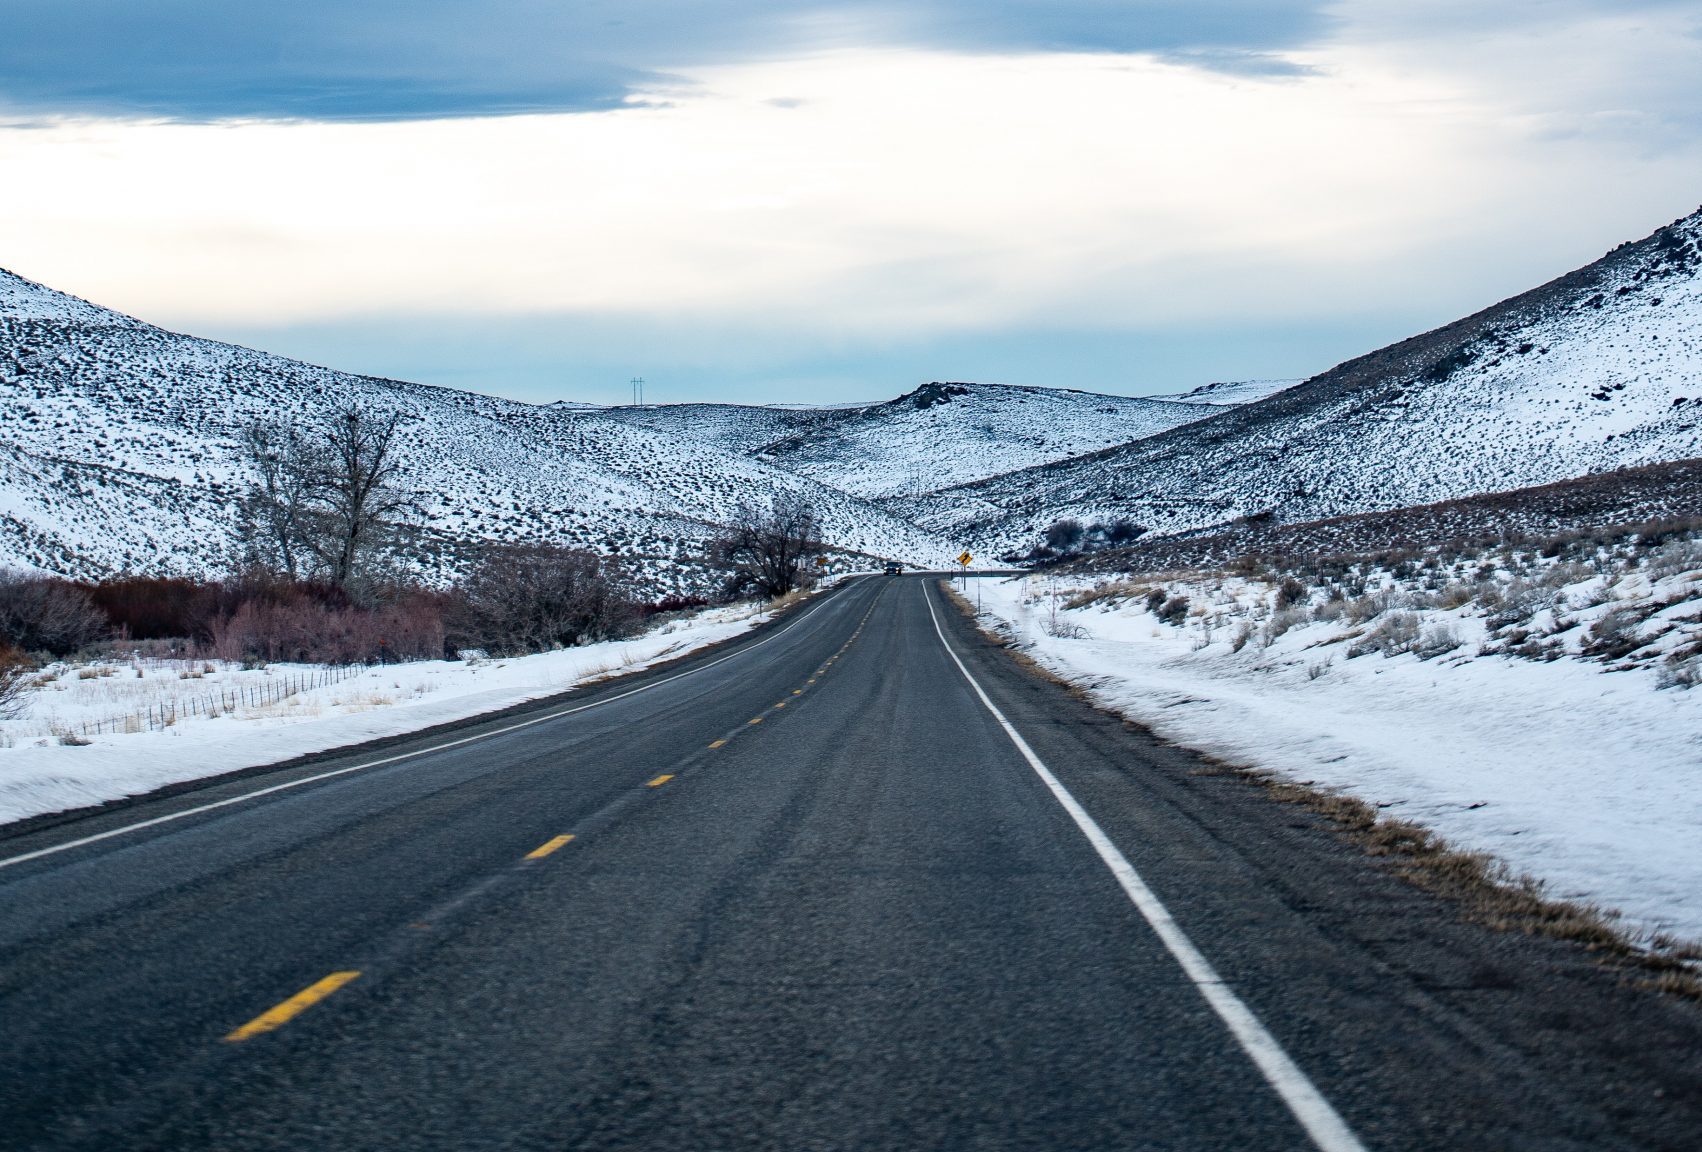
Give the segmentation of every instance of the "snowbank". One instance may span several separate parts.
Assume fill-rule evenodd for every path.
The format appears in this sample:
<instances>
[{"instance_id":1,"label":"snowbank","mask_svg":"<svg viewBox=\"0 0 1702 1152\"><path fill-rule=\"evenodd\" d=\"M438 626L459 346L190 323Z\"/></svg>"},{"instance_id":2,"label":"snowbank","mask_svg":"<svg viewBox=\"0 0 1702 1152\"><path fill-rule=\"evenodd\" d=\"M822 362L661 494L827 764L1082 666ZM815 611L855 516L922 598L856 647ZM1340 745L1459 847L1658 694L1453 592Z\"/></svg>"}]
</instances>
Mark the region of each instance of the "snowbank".
<instances>
[{"instance_id":1,"label":"snowbank","mask_svg":"<svg viewBox=\"0 0 1702 1152\"><path fill-rule=\"evenodd\" d=\"M712 610L660 626L642 637L505 660L425 661L348 670L347 675L305 666L275 665L259 671L196 661L142 661L50 669L22 716L0 722L0 823L107 802L173 784L427 728L563 692L611 673L636 670L743 633L770 615L752 605ZM313 677L331 682L279 697L284 688ZM169 724L159 727L161 713L172 716Z\"/></svg>"},{"instance_id":2,"label":"snowbank","mask_svg":"<svg viewBox=\"0 0 1702 1152\"><path fill-rule=\"evenodd\" d=\"M1394 655L1364 648L1375 625L1272 610L1273 588L1224 576L1105 595L1035 579L983 583L983 619L1007 631L1048 669L1089 688L1097 700L1182 745L1373 801L1390 814L1427 826L1458 847L1489 851L1516 870L1544 881L1550 894L1619 911L1632 932L1702 940L1702 691L1674 687L1670 666L1584 659L1597 620L1628 603L1582 581L1569 593L1595 603L1561 619L1569 592L1557 591L1542 659L1495 652L1497 632L1472 604L1392 612L1422 639ZM1646 583L1619 593L1648 599L1659 590ZM1192 593L1192 610L1173 608L1183 591Z\"/></svg>"}]
</instances>

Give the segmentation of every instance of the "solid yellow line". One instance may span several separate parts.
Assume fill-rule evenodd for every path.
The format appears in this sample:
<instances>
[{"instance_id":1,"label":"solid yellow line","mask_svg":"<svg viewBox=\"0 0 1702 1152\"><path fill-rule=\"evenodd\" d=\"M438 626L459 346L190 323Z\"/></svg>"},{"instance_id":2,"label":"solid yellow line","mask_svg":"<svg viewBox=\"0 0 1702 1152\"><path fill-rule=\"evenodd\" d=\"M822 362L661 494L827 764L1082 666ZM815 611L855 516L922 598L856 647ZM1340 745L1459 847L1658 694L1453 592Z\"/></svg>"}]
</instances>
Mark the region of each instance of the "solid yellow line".
<instances>
[{"instance_id":1,"label":"solid yellow line","mask_svg":"<svg viewBox=\"0 0 1702 1152\"><path fill-rule=\"evenodd\" d=\"M226 1042L240 1042L259 1034L274 1030L360 976L360 971L335 972L284 1001L225 1036Z\"/></svg>"},{"instance_id":2,"label":"solid yellow line","mask_svg":"<svg viewBox=\"0 0 1702 1152\"><path fill-rule=\"evenodd\" d=\"M661 786L674 778L673 774L663 774L648 782L647 786L653 788Z\"/></svg>"},{"instance_id":3,"label":"solid yellow line","mask_svg":"<svg viewBox=\"0 0 1702 1152\"><path fill-rule=\"evenodd\" d=\"M727 743L727 739L719 739L712 742L708 747L712 749L719 748L723 746Z\"/></svg>"},{"instance_id":4,"label":"solid yellow line","mask_svg":"<svg viewBox=\"0 0 1702 1152\"><path fill-rule=\"evenodd\" d=\"M524 858L528 860L544 858L557 850L575 838L574 834L565 834L553 838L527 854Z\"/></svg>"}]
</instances>

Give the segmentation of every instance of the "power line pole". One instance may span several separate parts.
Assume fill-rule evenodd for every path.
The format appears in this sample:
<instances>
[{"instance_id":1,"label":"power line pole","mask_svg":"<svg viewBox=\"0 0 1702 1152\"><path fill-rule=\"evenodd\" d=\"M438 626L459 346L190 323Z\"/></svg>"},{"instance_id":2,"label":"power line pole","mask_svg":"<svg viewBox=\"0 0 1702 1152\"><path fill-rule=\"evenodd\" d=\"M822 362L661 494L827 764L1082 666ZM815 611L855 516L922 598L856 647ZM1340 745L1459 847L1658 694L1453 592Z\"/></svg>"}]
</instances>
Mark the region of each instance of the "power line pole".
<instances>
[{"instance_id":1,"label":"power line pole","mask_svg":"<svg viewBox=\"0 0 1702 1152\"><path fill-rule=\"evenodd\" d=\"M641 377L633 377L630 382L632 389L632 405L637 406L643 404L643 393L644 379Z\"/></svg>"}]
</instances>

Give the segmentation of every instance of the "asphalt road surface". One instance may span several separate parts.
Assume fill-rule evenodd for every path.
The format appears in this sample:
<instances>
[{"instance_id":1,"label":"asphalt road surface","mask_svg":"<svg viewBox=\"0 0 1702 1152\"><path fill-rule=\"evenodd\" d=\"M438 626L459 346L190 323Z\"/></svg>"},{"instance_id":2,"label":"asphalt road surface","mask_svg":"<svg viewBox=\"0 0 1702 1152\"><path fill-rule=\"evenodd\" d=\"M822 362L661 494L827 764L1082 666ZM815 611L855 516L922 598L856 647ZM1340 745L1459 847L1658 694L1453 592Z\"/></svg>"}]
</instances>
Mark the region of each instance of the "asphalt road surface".
<instances>
[{"instance_id":1,"label":"asphalt road surface","mask_svg":"<svg viewBox=\"0 0 1702 1152\"><path fill-rule=\"evenodd\" d=\"M1702 1010L1604 971L1575 946L1486 931L1391 874L1307 815L1090 707L980 636L928 578L857 580L732 646L535 709L28 830L0 841L0 1147L11 1149L1589 1149L1702 1148Z\"/></svg>"}]
</instances>

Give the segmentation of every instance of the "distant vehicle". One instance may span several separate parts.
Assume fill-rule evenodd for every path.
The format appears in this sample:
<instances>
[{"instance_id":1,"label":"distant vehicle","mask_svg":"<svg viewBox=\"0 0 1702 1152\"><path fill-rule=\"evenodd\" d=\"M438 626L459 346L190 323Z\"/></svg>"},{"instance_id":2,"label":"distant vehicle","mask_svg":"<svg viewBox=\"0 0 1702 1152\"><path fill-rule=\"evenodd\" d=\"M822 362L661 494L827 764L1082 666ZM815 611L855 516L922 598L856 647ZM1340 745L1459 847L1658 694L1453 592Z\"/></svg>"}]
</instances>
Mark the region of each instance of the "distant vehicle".
<instances>
[{"instance_id":1,"label":"distant vehicle","mask_svg":"<svg viewBox=\"0 0 1702 1152\"><path fill-rule=\"evenodd\" d=\"M903 565L895 561L887 561L884 565L883 572L888 575L895 575L900 574L903 570Z\"/></svg>"}]
</instances>

